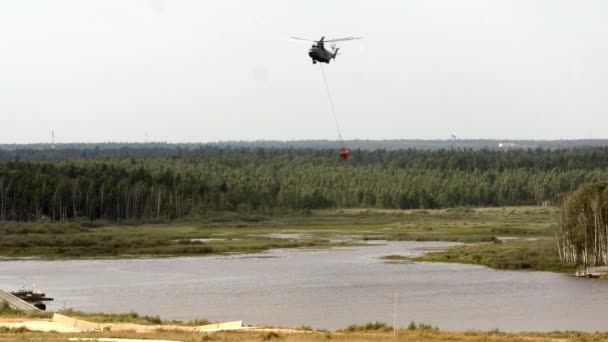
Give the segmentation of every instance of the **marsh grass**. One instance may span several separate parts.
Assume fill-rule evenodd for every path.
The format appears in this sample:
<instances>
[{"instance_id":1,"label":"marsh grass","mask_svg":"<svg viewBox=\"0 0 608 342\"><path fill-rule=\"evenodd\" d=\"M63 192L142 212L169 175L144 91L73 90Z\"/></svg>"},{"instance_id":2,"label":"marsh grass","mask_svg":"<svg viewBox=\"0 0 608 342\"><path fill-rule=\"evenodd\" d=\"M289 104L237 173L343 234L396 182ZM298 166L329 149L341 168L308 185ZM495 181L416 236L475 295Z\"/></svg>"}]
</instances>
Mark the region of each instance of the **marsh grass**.
<instances>
[{"instance_id":1,"label":"marsh grass","mask_svg":"<svg viewBox=\"0 0 608 342\"><path fill-rule=\"evenodd\" d=\"M407 256L397 255L386 255L388 256L384 256L380 257L380 259L390 261L408 261L412 260L412 258Z\"/></svg>"},{"instance_id":2,"label":"marsh grass","mask_svg":"<svg viewBox=\"0 0 608 342\"><path fill-rule=\"evenodd\" d=\"M495 244L484 244L457 246L451 247L443 251L434 252L412 259L418 261L447 262L477 264L483 265L497 269L512 270L536 270L562 272L570 272L575 270L576 265L566 265L562 264L559 258L555 241L551 239L531 240L516 240Z\"/></svg>"},{"instance_id":3,"label":"marsh grass","mask_svg":"<svg viewBox=\"0 0 608 342\"><path fill-rule=\"evenodd\" d=\"M365 241L379 240L408 241L456 241L468 243L495 242L497 236L506 235L516 237L552 237L557 215L554 208L524 207L509 208L460 208L440 210L381 210L359 209L325 210L294 212L275 212L271 214L232 212L210 212L204 216L181 221L145 223L135 221L119 222L78 220L67 222L18 223L10 222L0 225L0 256L6 258L40 257L45 258L118 258L152 256L156 257L237 253L255 253L277 248L326 248L359 245ZM268 234L306 234L306 237L276 238ZM191 241L191 239L214 238L213 241Z\"/></svg>"}]
</instances>

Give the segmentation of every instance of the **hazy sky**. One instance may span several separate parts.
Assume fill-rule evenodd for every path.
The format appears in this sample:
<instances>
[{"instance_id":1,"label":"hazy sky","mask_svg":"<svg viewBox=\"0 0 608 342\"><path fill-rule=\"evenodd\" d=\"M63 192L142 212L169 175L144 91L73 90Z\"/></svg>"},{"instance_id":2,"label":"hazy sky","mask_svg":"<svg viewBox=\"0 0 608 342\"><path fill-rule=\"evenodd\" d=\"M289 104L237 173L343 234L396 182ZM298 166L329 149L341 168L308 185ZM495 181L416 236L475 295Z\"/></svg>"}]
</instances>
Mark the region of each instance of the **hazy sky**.
<instances>
[{"instance_id":1,"label":"hazy sky","mask_svg":"<svg viewBox=\"0 0 608 342\"><path fill-rule=\"evenodd\" d=\"M345 139L446 139L453 130L459 138L538 139L608 138L608 1L523 0L480 0L352 1L311 0L173 1L156 0L136 1L20 1L0 0L0 143L49 142L54 128L58 142L144 141L146 132L150 141L184 142L273 139L337 139L337 135L319 65L312 65L307 53L310 44L287 40L290 35L316 39L320 37L363 36L364 40L341 43L342 54L325 69Z\"/></svg>"}]
</instances>

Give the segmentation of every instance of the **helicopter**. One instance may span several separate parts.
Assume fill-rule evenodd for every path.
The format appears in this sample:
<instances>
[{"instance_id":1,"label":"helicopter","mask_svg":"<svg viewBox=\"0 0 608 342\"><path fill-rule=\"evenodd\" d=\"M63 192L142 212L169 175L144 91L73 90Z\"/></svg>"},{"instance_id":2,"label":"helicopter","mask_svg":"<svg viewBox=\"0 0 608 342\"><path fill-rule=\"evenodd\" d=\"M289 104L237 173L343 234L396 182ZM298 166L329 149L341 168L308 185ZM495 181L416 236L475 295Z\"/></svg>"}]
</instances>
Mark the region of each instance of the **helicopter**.
<instances>
[{"instance_id":1,"label":"helicopter","mask_svg":"<svg viewBox=\"0 0 608 342\"><path fill-rule=\"evenodd\" d=\"M320 40L313 40L295 37L290 37L293 39L314 42L308 53L312 60L313 65L317 63L317 62L329 64L332 59L335 59L338 54L339 48L336 47L335 43L341 41L347 41L359 39L363 39L360 37L349 37L334 39L325 40L323 35ZM324 43L332 43L331 48L331 52L325 49Z\"/></svg>"}]
</instances>

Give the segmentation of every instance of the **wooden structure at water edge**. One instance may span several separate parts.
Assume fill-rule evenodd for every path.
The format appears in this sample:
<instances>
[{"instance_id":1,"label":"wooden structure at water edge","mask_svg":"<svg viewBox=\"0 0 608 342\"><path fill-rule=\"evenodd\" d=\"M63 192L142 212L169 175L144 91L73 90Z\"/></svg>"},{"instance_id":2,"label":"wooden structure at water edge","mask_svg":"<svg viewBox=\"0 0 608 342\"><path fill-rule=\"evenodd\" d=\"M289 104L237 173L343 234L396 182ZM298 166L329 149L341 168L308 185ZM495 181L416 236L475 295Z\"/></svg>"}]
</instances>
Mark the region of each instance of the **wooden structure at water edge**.
<instances>
[{"instance_id":1,"label":"wooden structure at water edge","mask_svg":"<svg viewBox=\"0 0 608 342\"><path fill-rule=\"evenodd\" d=\"M595 278L608 277L608 266L605 266L601 267L593 267L587 268L584 270L577 270L575 274L570 274L571 277L584 278Z\"/></svg>"}]
</instances>

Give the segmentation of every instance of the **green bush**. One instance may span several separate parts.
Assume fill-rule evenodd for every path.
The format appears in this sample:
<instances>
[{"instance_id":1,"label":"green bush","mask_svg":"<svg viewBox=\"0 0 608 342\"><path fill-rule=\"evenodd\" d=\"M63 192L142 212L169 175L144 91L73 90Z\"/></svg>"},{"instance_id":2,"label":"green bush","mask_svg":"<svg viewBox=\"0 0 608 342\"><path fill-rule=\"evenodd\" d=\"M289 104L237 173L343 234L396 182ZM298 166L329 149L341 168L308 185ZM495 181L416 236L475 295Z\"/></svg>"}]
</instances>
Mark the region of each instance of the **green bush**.
<instances>
[{"instance_id":1,"label":"green bush","mask_svg":"<svg viewBox=\"0 0 608 342\"><path fill-rule=\"evenodd\" d=\"M393 327L386 324L386 323L374 321L375 322L370 322L363 324L360 325L356 324L349 325L346 329L343 329L344 332L355 332L378 331L389 331L393 329Z\"/></svg>"}]
</instances>

